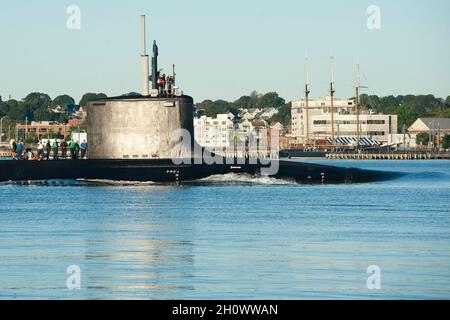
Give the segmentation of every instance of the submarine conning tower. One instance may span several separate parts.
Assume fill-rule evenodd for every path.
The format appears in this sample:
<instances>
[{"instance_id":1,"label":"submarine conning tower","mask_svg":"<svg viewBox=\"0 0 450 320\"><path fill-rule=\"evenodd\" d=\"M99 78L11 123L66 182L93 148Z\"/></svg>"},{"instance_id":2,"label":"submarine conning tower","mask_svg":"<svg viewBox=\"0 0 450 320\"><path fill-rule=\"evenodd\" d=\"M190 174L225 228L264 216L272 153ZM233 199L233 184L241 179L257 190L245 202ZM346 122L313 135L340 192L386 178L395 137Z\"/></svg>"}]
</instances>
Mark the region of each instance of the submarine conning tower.
<instances>
[{"instance_id":1,"label":"submarine conning tower","mask_svg":"<svg viewBox=\"0 0 450 320\"><path fill-rule=\"evenodd\" d=\"M171 140L173 132L178 129L183 129L190 133L192 140L194 136L193 120L194 114L193 99L174 87L168 90L158 84L159 75L157 63L158 49L156 42L153 43L152 76L149 75L149 58L146 52L146 41L145 16L141 16L141 69L142 95L114 97L93 101L88 104L88 114L87 118L88 130L89 159L95 160L106 159L169 159L174 157L172 151L175 143ZM180 150L176 157L183 158L190 158L193 147L192 142L190 150ZM150 79L152 83L152 91L148 92ZM175 71L173 77L173 85L175 77Z\"/></svg>"}]
</instances>

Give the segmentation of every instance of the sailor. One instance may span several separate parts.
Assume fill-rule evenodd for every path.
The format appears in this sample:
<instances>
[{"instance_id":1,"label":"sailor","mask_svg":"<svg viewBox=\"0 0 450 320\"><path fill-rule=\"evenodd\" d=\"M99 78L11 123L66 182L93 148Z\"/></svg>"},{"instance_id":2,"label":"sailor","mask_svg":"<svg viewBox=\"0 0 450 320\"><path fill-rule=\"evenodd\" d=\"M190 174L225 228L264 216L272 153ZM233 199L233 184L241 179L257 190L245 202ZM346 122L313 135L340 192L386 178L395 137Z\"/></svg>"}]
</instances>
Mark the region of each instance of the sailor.
<instances>
[{"instance_id":1,"label":"sailor","mask_svg":"<svg viewBox=\"0 0 450 320\"><path fill-rule=\"evenodd\" d=\"M17 151L17 144L15 140L13 139L11 139L10 143L11 155L14 161L16 159Z\"/></svg>"},{"instance_id":2,"label":"sailor","mask_svg":"<svg viewBox=\"0 0 450 320\"><path fill-rule=\"evenodd\" d=\"M39 160L42 160L44 156L44 148L43 144L41 140L40 139L38 144L37 151L37 156Z\"/></svg>"},{"instance_id":3,"label":"sailor","mask_svg":"<svg viewBox=\"0 0 450 320\"><path fill-rule=\"evenodd\" d=\"M168 76L167 87L168 87L167 90L169 96L173 95L172 94L173 89L174 79L172 75L170 75Z\"/></svg>"},{"instance_id":4,"label":"sailor","mask_svg":"<svg viewBox=\"0 0 450 320\"><path fill-rule=\"evenodd\" d=\"M81 159L84 159L86 155L88 146L86 141L84 139L83 141L80 146L81 146Z\"/></svg>"},{"instance_id":5,"label":"sailor","mask_svg":"<svg viewBox=\"0 0 450 320\"><path fill-rule=\"evenodd\" d=\"M65 159L67 156L67 146L68 146L67 142L63 139L63 140L60 145L61 147L62 154L62 158Z\"/></svg>"},{"instance_id":6,"label":"sailor","mask_svg":"<svg viewBox=\"0 0 450 320\"><path fill-rule=\"evenodd\" d=\"M160 75L159 80L158 78L159 94L161 95L163 94L165 85L165 75Z\"/></svg>"},{"instance_id":7,"label":"sailor","mask_svg":"<svg viewBox=\"0 0 450 320\"><path fill-rule=\"evenodd\" d=\"M35 158L31 148L27 146L25 150L25 154L24 156L25 160L35 160Z\"/></svg>"},{"instance_id":8,"label":"sailor","mask_svg":"<svg viewBox=\"0 0 450 320\"><path fill-rule=\"evenodd\" d=\"M80 148L80 147L79 143L75 141L74 152L75 150L75 159L78 159Z\"/></svg>"},{"instance_id":9,"label":"sailor","mask_svg":"<svg viewBox=\"0 0 450 320\"><path fill-rule=\"evenodd\" d=\"M70 151L71 159L76 159L75 152L75 141L71 140L73 141L70 141L69 146Z\"/></svg>"},{"instance_id":10,"label":"sailor","mask_svg":"<svg viewBox=\"0 0 450 320\"><path fill-rule=\"evenodd\" d=\"M21 160L22 156L23 149L23 145L22 141L18 141L20 142L17 145L17 159L20 160Z\"/></svg>"},{"instance_id":11,"label":"sailor","mask_svg":"<svg viewBox=\"0 0 450 320\"><path fill-rule=\"evenodd\" d=\"M58 160L58 152L59 147L57 139L55 139L53 143L53 148L54 160Z\"/></svg>"},{"instance_id":12,"label":"sailor","mask_svg":"<svg viewBox=\"0 0 450 320\"><path fill-rule=\"evenodd\" d=\"M49 160L51 149L51 144L49 139L48 138L46 145L46 160Z\"/></svg>"}]
</instances>

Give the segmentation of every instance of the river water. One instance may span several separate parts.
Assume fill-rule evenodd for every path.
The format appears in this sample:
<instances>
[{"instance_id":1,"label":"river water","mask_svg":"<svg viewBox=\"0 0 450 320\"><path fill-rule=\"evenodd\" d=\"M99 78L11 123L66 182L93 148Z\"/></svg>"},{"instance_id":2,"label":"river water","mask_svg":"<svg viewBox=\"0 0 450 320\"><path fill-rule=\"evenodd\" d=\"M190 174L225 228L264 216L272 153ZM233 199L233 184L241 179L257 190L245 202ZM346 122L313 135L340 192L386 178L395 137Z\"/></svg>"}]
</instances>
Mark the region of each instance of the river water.
<instances>
[{"instance_id":1,"label":"river water","mask_svg":"<svg viewBox=\"0 0 450 320\"><path fill-rule=\"evenodd\" d=\"M403 172L409 173L396 180L367 184L327 185L303 185L267 178L255 179L233 175L209 178L200 182L177 185L156 185L151 183L136 185L105 184L93 185L85 182L59 181L24 184L0 184L0 299L318 299L450 299L450 161L321 161L327 164ZM379 266L380 289L369 289L367 267ZM68 266L78 266L74 284L80 284L79 290L68 289Z\"/></svg>"}]
</instances>

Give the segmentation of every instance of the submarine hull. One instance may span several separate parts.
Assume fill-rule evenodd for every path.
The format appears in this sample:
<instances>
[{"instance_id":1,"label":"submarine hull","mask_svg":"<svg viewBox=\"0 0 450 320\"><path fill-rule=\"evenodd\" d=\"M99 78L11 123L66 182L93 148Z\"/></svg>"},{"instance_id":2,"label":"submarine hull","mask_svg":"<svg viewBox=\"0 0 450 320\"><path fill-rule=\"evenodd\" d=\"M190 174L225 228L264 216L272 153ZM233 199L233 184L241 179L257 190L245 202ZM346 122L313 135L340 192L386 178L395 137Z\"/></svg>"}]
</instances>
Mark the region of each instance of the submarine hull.
<instances>
[{"instance_id":1,"label":"submarine hull","mask_svg":"<svg viewBox=\"0 0 450 320\"><path fill-rule=\"evenodd\" d=\"M116 181L148 181L164 183L199 180L214 175L232 173L258 175L268 166L259 162L253 164L243 160L228 165L225 158L223 164L195 164L195 159L190 159L183 164L177 165L170 160L67 160L45 161L0 161L0 181L32 181L62 179L111 180ZM355 183L380 181L395 178L395 173L389 172L336 167L324 165L278 160L272 160L272 165L278 165L276 173L269 176L281 179L286 179L301 183Z\"/></svg>"}]
</instances>

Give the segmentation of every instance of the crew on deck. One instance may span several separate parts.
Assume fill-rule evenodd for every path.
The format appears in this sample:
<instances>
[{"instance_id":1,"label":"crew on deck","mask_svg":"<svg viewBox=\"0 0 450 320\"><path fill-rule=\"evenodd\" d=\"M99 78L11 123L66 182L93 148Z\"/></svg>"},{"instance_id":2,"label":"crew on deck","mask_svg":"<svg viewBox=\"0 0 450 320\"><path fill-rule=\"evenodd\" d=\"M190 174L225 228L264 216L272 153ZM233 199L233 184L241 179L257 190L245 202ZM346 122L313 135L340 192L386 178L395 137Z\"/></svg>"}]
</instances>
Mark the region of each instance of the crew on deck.
<instances>
[{"instance_id":1,"label":"crew on deck","mask_svg":"<svg viewBox=\"0 0 450 320\"><path fill-rule=\"evenodd\" d=\"M22 141L17 142L12 138L9 145L12 160L36 160L40 161L45 160L52 160L67 159L67 150L69 147L70 155L70 159L85 159L87 155L88 145L85 140L80 144L76 141L70 141L69 144L63 139L60 143L56 138L52 143L49 138L45 144L41 139L36 146L36 152L33 152L33 148L28 145L25 149Z\"/></svg>"}]
</instances>

